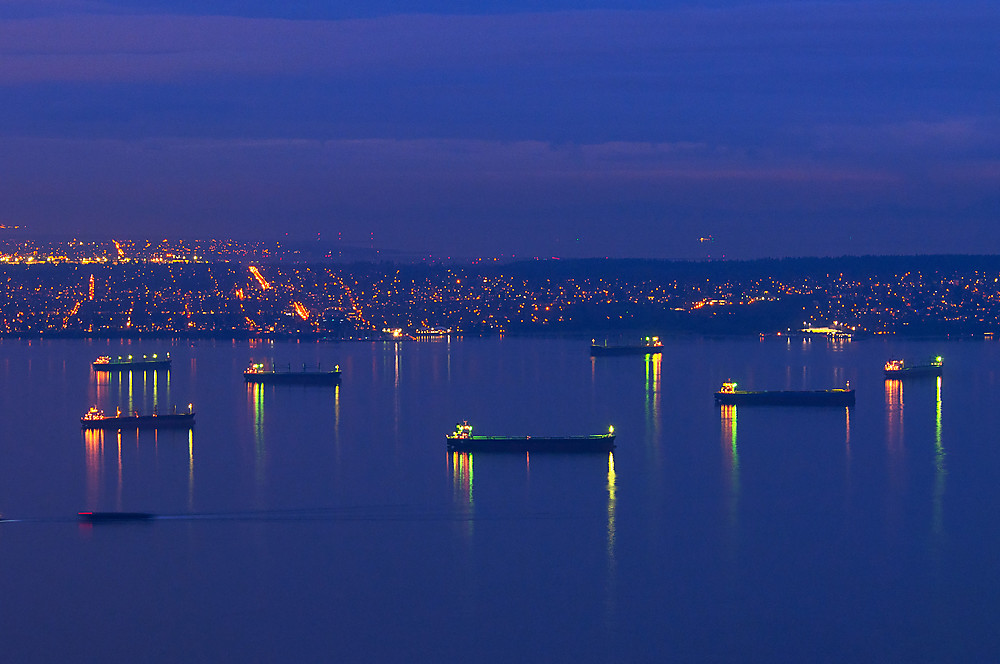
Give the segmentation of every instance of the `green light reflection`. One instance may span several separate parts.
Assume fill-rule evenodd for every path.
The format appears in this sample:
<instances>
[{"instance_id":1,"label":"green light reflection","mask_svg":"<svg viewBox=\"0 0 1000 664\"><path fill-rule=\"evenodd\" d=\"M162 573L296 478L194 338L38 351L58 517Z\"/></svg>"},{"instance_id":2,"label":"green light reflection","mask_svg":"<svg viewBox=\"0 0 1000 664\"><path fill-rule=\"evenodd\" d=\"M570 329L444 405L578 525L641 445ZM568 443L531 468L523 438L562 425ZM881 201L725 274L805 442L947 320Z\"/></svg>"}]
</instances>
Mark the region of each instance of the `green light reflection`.
<instances>
[{"instance_id":1,"label":"green light reflection","mask_svg":"<svg viewBox=\"0 0 1000 664\"><path fill-rule=\"evenodd\" d=\"M256 480L259 486L264 483L265 475L266 445L264 430L264 385L259 383L248 384L253 404L254 420L254 440L255 446Z\"/></svg>"},{"instance_id":2,"label":"green light reflection","mask_svg":"<svg viewBox=\"0 0 1000 664\"><path fill-rule=\"evenodd\" d=\"M645 359L645 412L647 420L651 424L654 431L658 434L660 426L661 375L662 359L661 354L646 354Z\"/></svg>"},{"instance_id":3,"label":"green light reflection","mask_svg":"<svg viewBox=\"0 0 1000 664\"><path fill-rule=\"evenodd\" d=\"M941 536L944 530L943 515L943 499L946 487L947 472L946 463L946 454L942 441L942 379L939 375L936 380L935 436L935 478L933 496L933 531L937 536Z\"/></svg>"},{"instance_id":4,"label":"green light reflection","mask_svg":"<svg viewBox=\"0 0 1000 664\"><path fill-rule=\"evenodd\" d=\"M453 451L449 457L453 486L453 497L460 510L463 520L466 538L471 538L474 533L474 482L473 453Z\"/></svg>"}]
</instances>

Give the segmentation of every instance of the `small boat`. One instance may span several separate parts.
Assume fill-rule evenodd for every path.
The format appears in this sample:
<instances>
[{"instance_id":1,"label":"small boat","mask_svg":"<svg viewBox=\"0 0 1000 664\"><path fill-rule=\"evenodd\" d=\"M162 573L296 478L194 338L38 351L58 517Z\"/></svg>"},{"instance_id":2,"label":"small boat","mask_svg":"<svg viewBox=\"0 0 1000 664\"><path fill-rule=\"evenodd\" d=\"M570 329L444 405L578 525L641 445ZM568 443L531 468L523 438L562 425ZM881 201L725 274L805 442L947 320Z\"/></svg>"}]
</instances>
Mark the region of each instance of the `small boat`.
<instances>
[{"instance_id":1,"label":"small boat","mask_svg":"<svg viewBox=\"0 0 1000 664\"><path fill-rule=\"evenodd\" d=\"M756 391L738 390L736 382L726 381L715 395L715 405L775 405L798 406L830 406L853 407L855 403L855 391L848 385L846 389L809 390L801 391Z\"/></svg>"},{"instance_id":2,"label":"small boat","mask_svg":"<svg viewBox=\"0 0 1000 664\"><path fill-rule=\"evenodd\" d=\"M143 512L79 512L78 517L82 522L89 523L112 523L134 521L148 521L153 520L156 516L155 514Z\"/></svg>"},{"instance_id":3,"label":"small boat","mask_svg":"<svg viewBox=\"0 0 1000 664\"><path fill-rule=\"evenodd\" d=\"M903 359L891 359L884 364L884 377L888 379L898 379L906 377L935 377L942 376L943 372L943 358L939 355L924 363L906 366Z\"/></svg>"},{"instance_id":4,"label":"small boat","mask_svg":"<svg viewBox=\"0 0 1000 664\"><path fill-rule=\"evenodd\" d=\"M456 431L446 436L448 450L456 451L521 452L525 451L542 452L605 452L615 449L615 435L613 426L609 427L608 433L579 436L544 437L538 436L484 436L472 434L472 426L466 421L457 425Z\"/></svg>"},{"instance_id":5,"label":"small boat","mask_svg":"<svg viewBox=\"0 0 1000 664\"><path fill-rule=\"evenodd\" d=\"M165 357L161 357L157 354L145 355L141 358L130 355L113 359L109 356L98 357L92 364L95 371L102 372L133 372L164 370L169 370L171 365L169 352Z\"/></svg>"},{"instance_id":6,"label":"small boat","mask_svg":"<svg viewBox=\"0 0 1000 664\"><path fill-rule=\"evenodd\" d=\"M115 416L107 416L94 405L81 418L81 428L85 430L127 430L173 428L182 428L191 429L194 425L194 414L191 403L188 405L188 412L174 413L162 414L155 413L148 415L140 415L137 410L124 415L119 408Z\"/></svg>"},{"instance_id":7,"label":"small boat","mask_svg":"<svg viewBox=\"0 0 1000 664\"><path fill-rule=\"evenodd\" d=\"M244 378L246 383L259 384L290 384L313 385L335 385L340 383L341 371L338 364L332 371L310 370L304 365L302 371L291 371L290 366L288 371L278 371L271 369L265 369L264 364L258 363L252 365L244 371Z\"/></svg>"},{"instance_id":8,"label":"small boat","mask_svg":"<svg viewBox=\"0 0 1000 664\"><path fill-rule=\"evenodd\" d=\"M658 336L646 337L638 344L616 345L597 345L593 339L590 349L590 356L597 356L635 355L658 354L663 352L663 345Z\"/></svg>"}]
</instances>

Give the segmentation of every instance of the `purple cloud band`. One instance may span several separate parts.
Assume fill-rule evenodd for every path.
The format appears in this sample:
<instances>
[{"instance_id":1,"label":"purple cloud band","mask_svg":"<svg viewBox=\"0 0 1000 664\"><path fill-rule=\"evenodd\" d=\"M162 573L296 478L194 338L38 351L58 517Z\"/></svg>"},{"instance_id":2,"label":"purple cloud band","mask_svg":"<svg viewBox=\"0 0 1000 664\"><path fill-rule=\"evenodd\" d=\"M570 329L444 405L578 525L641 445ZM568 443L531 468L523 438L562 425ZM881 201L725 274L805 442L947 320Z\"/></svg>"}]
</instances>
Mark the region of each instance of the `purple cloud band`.
<instances>
[{"instance_id":1,"label":"purple cloud band","mask_svg":"<svg viewBox=\"0 0 1000 664\"><path fill-rule=\"evenodd\" d=\"M209 74L269 75L314 72L350 74L387 68L449 67L453 68L576 62L586 58L629 62L653 70L720 54L740 57L781 67L816 67L833 55L866 61L869 67L891 66L879 57L892 52L915 59L931 56L965 60L991 43L1000 28L1000 7L993 3L940 2L791 3L723 9L680 9L664 11L590 11L474 16L402 15L370 19L326 21L263 19L222 16L85 15L0 21L0 83L43 81L157 81Z\"/></svg>"}]
</instances>

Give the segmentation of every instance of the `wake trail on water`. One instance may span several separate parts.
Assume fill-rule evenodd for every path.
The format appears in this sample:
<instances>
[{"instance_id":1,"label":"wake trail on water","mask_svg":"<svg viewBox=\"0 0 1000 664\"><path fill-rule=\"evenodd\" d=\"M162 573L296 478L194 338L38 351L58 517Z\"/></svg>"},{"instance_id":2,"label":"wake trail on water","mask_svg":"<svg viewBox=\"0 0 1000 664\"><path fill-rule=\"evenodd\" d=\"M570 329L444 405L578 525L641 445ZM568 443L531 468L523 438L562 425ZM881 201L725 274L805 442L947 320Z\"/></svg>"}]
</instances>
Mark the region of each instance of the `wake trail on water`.
<instances>
[{"instance_id":1,"label":"wake trail on water","mask_svg":"<svg viewBox=\"0 0 1000 664\"><path fill-rule=\"evenodd\" d=\"M28 524L61 523L77 523L92 524L164 521L265 522L397 522L503 520L521 519L542 520L571 518L576 515L545 513L527 513L482 515L455 513L451 511L415 510L396 505L338 508L320 508L296 510L267 510L170 514L111 512L93 512L81 513L72 517L44 517L0 518L0 525L16 523Z\"/></svg>"}]
</instances>

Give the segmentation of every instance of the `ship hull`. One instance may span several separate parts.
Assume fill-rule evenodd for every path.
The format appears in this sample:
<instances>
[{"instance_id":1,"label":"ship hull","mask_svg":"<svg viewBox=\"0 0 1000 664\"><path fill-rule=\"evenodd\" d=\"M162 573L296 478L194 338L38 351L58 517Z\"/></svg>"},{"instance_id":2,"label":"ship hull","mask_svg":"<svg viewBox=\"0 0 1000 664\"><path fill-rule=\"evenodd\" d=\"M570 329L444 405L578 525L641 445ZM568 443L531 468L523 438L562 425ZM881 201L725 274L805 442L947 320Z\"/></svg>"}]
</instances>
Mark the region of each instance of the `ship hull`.
<instances>
[{"instance_id":1,"label":"ship hull","mask_svg":"<svg viewBox=\"0 0 1000 664\"><path fill-rule=\"evenodd\" d=\"M715 401L717 405L766 405L789 406L828 406L853 407L855 403L855 390L839 390L795 391L753 391L719 392L715 394Z\"/></svg>"},{"instance_id":2,"label":"ship hull","mask_svg":"<svg viewBox=\"0 0 1000 664\"><path fill-rule=\"evenodd\" d=\"M139 521L149 521L154 519L155 515L151 513L139 512L79 512L78 517L82 522L89 523L115 523Z\"/></svg>"},{"instance_id":3,"label":"ship hull","mask_svg":"<svg viewBox=\"0 0 1000 664\"><path fill-rule=\"evenodd\" d=\"M602 346L592 345L590 352L591 356L614 356L637 355L660 354L664 351L662 346Z\"/></svg>"},{"instance_id":4,"label":"ship hull","mask_svg":"<svg viewBox=\"0 0 1000 664\"><path fill-rule=\"evenodd\" d=\"M599 435L595 436L541 437L526 436L522 437L478 436L462 438L447 436L448 449L452 451L507 452L608 452L615 448L615 435Z\"/></svg>"},{"instance_id":5,"label":"ship hull","mask_svg":"<svg viewBox=\"0 0 1000 664\"><path fill-rule=\"evenodd\" d=\"M185 413L181 414L151 415L108 417L100 419L81 419L81 428L85 430L129 430L170 428L183 429L191 429L194 425L194 413Z\"/></svg>"},{"instance_id":6,"label":"ship hull","mask_svg":"<svg viewBox=\"0 0 1000 664\"><path fill-rule=\"evenodd\" d=\"M339 385L341 372L244 372L245 383L252 384L288 384L311 385Z\"/></svg>"},{"instance_id":7,"label":"ship hull","mask_svg":"<svg viewBox=\"0 0 1000 664\"><path fill-rule=\"evenodd\" d=\"M915 366L901 369L888 369L884 370L884 377L887 379L901 379L909 377L940 377L943 373L943 367L939 366Z\"/></svg>"},{"instance_id":8,"label":"ship hull","mask_svg":"<svg viewBox=\"0 0 1000 664\"><path fill-rule=\"evenodd\" d=\"M92 364L95 371L100 372L112 373L135 372L153 371L162 370L169 370L171 365L171 360L153 360L149 361L122 362L100 363L96 362Z\"/></svg>"}]
</instances>

